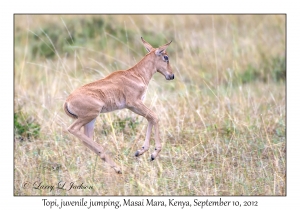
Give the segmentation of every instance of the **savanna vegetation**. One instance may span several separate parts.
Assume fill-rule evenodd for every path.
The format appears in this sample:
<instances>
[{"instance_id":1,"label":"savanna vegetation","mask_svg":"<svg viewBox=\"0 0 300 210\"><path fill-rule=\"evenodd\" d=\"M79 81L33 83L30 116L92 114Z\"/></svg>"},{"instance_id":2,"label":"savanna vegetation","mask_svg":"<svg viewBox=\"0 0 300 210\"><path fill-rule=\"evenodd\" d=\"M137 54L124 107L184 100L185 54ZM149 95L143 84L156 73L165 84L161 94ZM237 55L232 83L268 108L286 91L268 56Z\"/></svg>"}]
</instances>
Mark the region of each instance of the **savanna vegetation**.
<instances>
[{"instance_id":1,"label":"savanna vegetation","mask_svg":"<svg viewBox=\"0 0 300 210\"><path fill-rule=\"evenodd\" d=\"M14 15L14 24L14 191L14 195L286 195L286 25L286 15ZM155 74L149 86L145 102L160 118L160 132L163 149L156 161L150 161L150 155L154 148L153 134L149 152L137 158L133 155L142 145L146 134L147 120L127 110L122 110L101 115L97 118L94 140L105 147L110 155L123 168L123 174L118 175L90 150L78 139L65 130L73 121L64 112L62 106L65 99L75 88L103 77L116 70L129 68L138 62L146 53L141 41L141 36L153 46L157 47L173 40L168 49L169 60L175 74L175 80L167 81L161 74ZM66 190L55 188L60 183L66 183L66 188L72 182L90 188ZM54 185L54 189L44 189L39 186Z\"/></svg>"}]
</instances>

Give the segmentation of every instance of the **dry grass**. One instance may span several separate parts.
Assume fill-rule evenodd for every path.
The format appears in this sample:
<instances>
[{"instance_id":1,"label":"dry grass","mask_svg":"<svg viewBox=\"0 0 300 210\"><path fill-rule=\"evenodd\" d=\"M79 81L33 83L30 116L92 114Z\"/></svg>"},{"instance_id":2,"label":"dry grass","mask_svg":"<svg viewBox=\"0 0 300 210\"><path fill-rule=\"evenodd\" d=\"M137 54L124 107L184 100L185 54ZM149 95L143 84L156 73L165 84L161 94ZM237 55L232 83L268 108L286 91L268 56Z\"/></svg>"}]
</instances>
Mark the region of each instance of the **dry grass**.
<instances>
[{"instance_id":1,"label":"dry grass","mask_svg":"<svg viewBox=\"0 0 300 210\"><path fill-rule=\"evenodd\" d=\"M48 16L20 16L15 16L15 115L19 118L18 125L25 130L22 134L15 126L14 175L14 195L286 195L286 145L285 54L285 15L219 15L215 16L193 15L166 15L154 16L150 15ZM73 121L65 115L61 106L68 94L77 87L100 78L118 69L127 69L141 59L146 52L140 40L140 35L155 46L162 45L172 38L173 42L168 49L171 64L175 74L175 81L166 81L160 74L156 74L151 82L145 103L155 111L160 118L161 138L164 147L158 159L152 162L149 161L151 151L136 159L134 154L144 140L147 121L127 110L123 110L101 115L97 120L95 132L95 141L105 146L125 171L122 175L118 175L77 139L65 130ZM46 185L57 185L60 181L93 186L92 190L34 189L32 185L36 181Z\"/></svg>"}]
</instances>

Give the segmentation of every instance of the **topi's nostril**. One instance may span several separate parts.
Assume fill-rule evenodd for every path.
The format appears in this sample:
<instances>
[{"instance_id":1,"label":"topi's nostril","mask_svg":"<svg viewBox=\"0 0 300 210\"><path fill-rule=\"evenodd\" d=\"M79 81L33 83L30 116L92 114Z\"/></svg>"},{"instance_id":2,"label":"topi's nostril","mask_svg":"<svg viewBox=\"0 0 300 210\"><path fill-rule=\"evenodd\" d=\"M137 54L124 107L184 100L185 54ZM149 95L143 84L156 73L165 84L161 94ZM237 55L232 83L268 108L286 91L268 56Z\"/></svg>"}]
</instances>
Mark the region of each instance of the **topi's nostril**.
<instances>
[{"instance_id":1,"label":"topi's nostril","mask_svg":"<svg viewBox=\"0 0 300 210\"><path fill-rule=\"evenodd\" d=\"M167 75L166 78L168 80L173 80L174 78L174 74L170 75Z\"/></svg>"}]
</instances>

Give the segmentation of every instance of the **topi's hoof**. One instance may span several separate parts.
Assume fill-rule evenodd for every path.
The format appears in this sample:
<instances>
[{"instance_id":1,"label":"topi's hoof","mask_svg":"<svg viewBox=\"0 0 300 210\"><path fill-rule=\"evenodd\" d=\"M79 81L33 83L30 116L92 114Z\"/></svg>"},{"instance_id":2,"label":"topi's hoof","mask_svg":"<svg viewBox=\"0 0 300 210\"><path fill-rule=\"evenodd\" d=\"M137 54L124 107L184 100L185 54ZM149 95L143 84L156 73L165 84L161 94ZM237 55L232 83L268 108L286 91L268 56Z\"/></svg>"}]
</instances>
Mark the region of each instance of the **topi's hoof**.
<instances>
[{"instance_id":1,"label":"topi's hoof","mask_svg":"<svg viewBox=\"0 0 300 210\"><path fill-rule=\"evenodd\" d=\"M122 174L121 168L120 170L118 167L113 167L113 168L117 174Z\"/></svg>"},{"instance_id":2,"label":"topi's hoof","mask_svg":"<svg viewBox=\"0 0 300 210\"><path fill-rule=\"evenodd\" d=\"M151 157L150 161L153 161L155 159L153 155L151 155Z\"/></svg>"},{"instance_id":3,"label":"topi's hoof","mask_svg":"<svg viewBox=\"0 0 300 210\"><path fill-rule=\"evenodd\" d=\"M136 157L138 157L140 155L139 151L136 151L135 156Z\"/></svg>"}]
</instances>

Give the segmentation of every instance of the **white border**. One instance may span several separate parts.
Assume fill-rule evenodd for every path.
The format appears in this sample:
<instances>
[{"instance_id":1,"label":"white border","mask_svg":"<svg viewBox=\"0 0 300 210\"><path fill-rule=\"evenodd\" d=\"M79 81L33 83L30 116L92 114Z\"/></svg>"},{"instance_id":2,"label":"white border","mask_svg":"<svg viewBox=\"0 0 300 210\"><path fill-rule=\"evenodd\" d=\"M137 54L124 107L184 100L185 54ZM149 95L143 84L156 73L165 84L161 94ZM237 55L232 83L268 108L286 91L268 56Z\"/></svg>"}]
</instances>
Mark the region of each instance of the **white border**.
<instances>
[{"instance_id":1,"label":"white border","mask_svg":"<svg viewBox=\"0 0 300 210\"><path fill-rule=\"evenodd\" d=\"M13 14L16 13L207 13L287 13L287 108L287 157L288 161L287 166L288 170L287 175L287 197L221 197L225 200L237 200L241 202L245 200L255 200L259 201L259 206L254 209L276 208L280 209L299 206L298 198L299 190L299 139L297 134L300 105L298 98L300 97L299 90L299 61L300 56L298 52L300 47L299 42L299 13L297 5L286 1L259 1L255 0L249 1L207 1L203 2L199 1L169 1L165 0L139 1L102 1L86 1L82 2L74 1L36 1L29 0L25 1L11 1L5 4L2 2L0 23L1 27L1 68L0 72L1 76L0 88L2 97L1 110L1 140L2 144L1 149L1 182L0 186L1 196L1 200L0 205L9 209L24 208L28 207L31 209L42 209L42 199L47 197L14 197L13 192L13 89ZM174 197L180 200L188 199L192 201L194 197ZM153 197L158 200L167 200L171 197ZM198 199L207 199L216 200L218 197L201 197ZM68 200L77 200L81 197L68 197ZM60 199L64 197L48 197L53 200L56 198ZM122 200L123 196L111 199ZM102 199L96 196L95 200Z\"/></svg>"}]
</instances>

